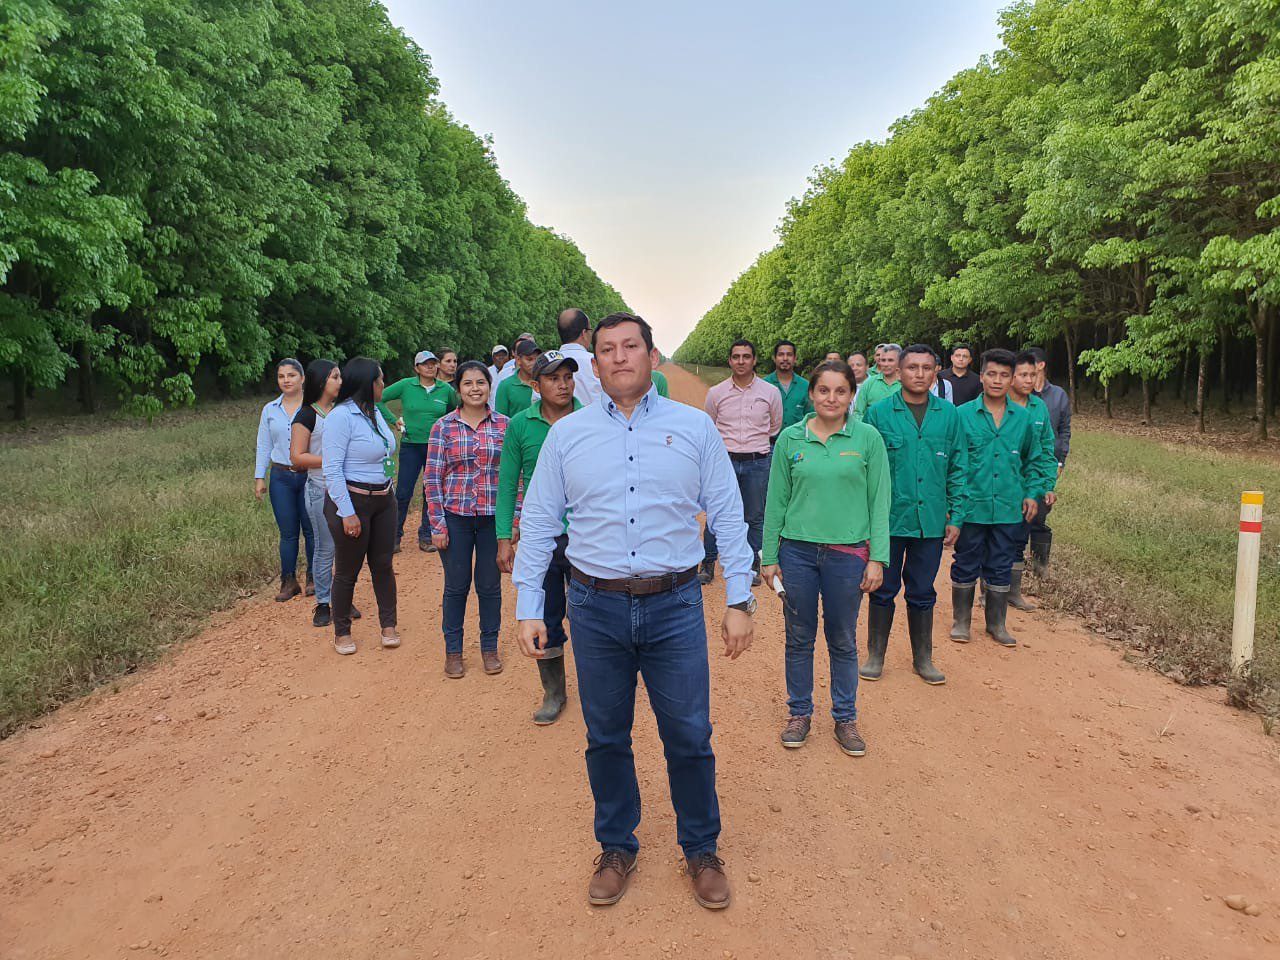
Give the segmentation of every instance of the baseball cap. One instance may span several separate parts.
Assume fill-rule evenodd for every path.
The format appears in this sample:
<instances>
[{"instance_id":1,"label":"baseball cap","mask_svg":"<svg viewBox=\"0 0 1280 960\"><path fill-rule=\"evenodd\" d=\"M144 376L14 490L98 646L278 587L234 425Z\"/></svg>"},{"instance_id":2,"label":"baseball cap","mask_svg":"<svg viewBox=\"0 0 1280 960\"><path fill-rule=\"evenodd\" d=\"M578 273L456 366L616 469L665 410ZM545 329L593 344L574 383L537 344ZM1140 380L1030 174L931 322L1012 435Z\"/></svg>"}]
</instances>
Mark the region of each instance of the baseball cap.
<instances>
[{"instance_id":1,"label":"baseball cap","mask_svg":"<svg viewBox=\"0 0 1280 960\"><path fill-rule=\"evenodd\" d=\"M531 338L519 340L516 346L516 354L519 356L526 356L536 354L540 352L540 350L534 341Z\"/></svg>"},{"instance_id":2,"label":"baseball cap","mask_svg":"<svg viewBox=\"0 0 1280 960\"><path fill-rule=\"evenodd\" d=\"M566 363L573 372L580 370L577 361L557 350L550 350L541 354L533 367L532 375L535 379L545 374L552 373Z\"/></svg>"},{"instance_id":3,"label":"baseball cap","mask_svg":"<svg viewBox=\"0 0 1280 960\"><path fill-rule=\"evenodd\" d=\"M491 355L501 352L510 354L510 352L507 347L501 344L496 344L491 351Z\"/></svg>"},{"instance_id":4,"label":"baseball cap","mask_svg":"<svg viewBox=\"0 0 1280 960\"><path fill-rule=\"evenodd\" d=\"M415 366L438 359L434 353L428 350L424 350L419 352L415 355L414 364Z\"/></svg>"},{"instance_id":5,"label":"baseball cap","mask_svg":"<svg viewBox=\"0 0 1280 960\"><path fill-rule=\"evenodd\" d=\"M529 332L522 332L517 338L517 343L527 340L530 341L534 341L535 338L533 333Z\"/></svg>"}]
</instances>

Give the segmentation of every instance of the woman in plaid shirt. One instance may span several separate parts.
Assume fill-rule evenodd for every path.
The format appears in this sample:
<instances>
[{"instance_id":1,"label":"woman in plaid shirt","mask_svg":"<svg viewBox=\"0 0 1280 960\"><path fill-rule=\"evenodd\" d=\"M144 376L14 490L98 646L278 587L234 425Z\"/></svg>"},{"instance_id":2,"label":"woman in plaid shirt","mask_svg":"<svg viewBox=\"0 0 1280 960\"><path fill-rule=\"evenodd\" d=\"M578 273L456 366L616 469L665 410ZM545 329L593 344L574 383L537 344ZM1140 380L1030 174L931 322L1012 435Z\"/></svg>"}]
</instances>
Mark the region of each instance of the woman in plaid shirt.
<instances>
[{"instance_id":1,"label":"woman in plaid shirt","mask_svg":"<svg viewBox=\"0 0 1280 960\"><path fill-rule=\"evenodd\" d=\"M463 655L463 624L473 579L479 603L481 656L486 674L500 674L503 665L497 650L501 613L501 582L498 568L495 517L500 456L508 418L489 409L488 402L492 386L490 372L478 361L468 361L457 368L455 385L462 407L440 418L431 429L425 471L424 488L432 540L443 561L445 577L442 622L446 650L445 673L448 678L459 679L465 674Z\"/></svg>"}]
</instances>

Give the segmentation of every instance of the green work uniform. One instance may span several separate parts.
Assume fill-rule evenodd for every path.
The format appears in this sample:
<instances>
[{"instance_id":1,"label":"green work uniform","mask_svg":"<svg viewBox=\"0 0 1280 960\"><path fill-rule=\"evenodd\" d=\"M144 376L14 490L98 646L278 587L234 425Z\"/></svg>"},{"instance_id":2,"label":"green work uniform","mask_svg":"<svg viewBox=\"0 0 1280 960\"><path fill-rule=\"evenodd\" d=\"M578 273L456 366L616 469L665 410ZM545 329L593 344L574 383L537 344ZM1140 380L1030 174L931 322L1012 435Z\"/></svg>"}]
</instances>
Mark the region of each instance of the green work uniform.
<instances>
[{"instance_id":1,"label":"green work uniform","mask_svg":"<svg viewBox=\"0 0 1280 960\"><path fill-rule=\"evenodd\" d=\"M1032 418L1034 427L1042 445L1046 447L1049 455L1054 458L1055 468L1050 477L1046 491L1053 491L1056 487L1057 471L1056 467L1057 463L1055 445L1056 438L1052 427L1051 416L1045 403L1037 396L1030 394L1024 407ZM1011 394L1009 400L1016 403Z\"/></svg>"},{"instance_id":2,"label":"green work uniform","mask_svg":"<svg viewBox=\"0 0 1280 960\"><path fill-rule=\"evenodd\" d=\"M778 388L782 397L783 415L782 425L784 429L803 420L807 414L812 413L813 409L809 395L809 382L806 378L794 373L789 388L783 388L776 371L762 378Z\"/></svg>"},{"instance_id":3,"label":"green work uniform","mask_svg":"<svg viewBox=\"0 0 1280 960\"><path fill-rule=\"evenodd\" d=\"M669 384L665 374L655 369L650 376L653 384L656 388L658 395L665 398L669 398Z\"/></svg>"},{"instance_id":4,"label":"green work uniform","mask_svg":"<svg viewBox=\"0 0 1280 960\"><path fill-rule=\"evenodd\" d=\"M873 371L863 383L856 396L854 407L854 417L859 420L864 420L867 411L870 407L896 393L901 391L901 379L896 380L892 384L886 383L879 371Z\"/></svg>"},{"instance_id":5,"label":"green work uniform","mask_svg":"<svg viewBox=\"0 0 1280 960\"><path fill-rule=\"evenodd\" d=\"M437 379L430 389L423 387L418 377L414 376L399 380L384 389L381 401L376 405L390 425L398 420L388 407L386 403L399 400L401 408L401 418L405 423L404 442L427 445L432 428L437 420L460 406L459 399L452 386Z\"/></svg>"},{"instance_id":6,"label":"green work uniform","mask_svg":"<svg viewBox=\"0 0 1280 960\"><path fill-rule=\"evenodd\" d=\"M504 437L499 468L495 525L497 539L511 539L519 491L530 482L540 452L552 425L543 417L540 400L510 418ZM575 397L572 410L581 410L582 404Z\"/></svg>"},{"instance_id":7,"label":"green work uniform","mask_svg":"<svg viewBox=\"0 0 1280 960\"><path fill-rule=\"evenodd\" d=\"M498 388L495 400L495 410L509 418L529 408L533 401L534 389L533 384L527 384L521 380L518 371L503 381Z\"/></svg>"},{"instance_id":8,"label":"green work uniform","mask_svg":"<svg viewBox=\"0 0 1280 960\"><path fill-rule=\"evenodd\" d=\"M891 537L942 538L948 524L958 527L963 523L962 510L968 461L967 440L956 406L929 393L923 420L919 425L900 391L869 408L865 422L881 434L886 447L892 478Z\"/></svg>"},{"instance_id":9,"label":"green work uniform","mask_svg":"<svg viewBox=\"0 0 1280 960\"><path fill-rule=\"evenodd\" d=\"M1015 524L1023 522L1022 505L1024 499L1038 499L1047 491L1057 465L1051 449L1046 451L1030 414L1016 403L1008 402L999 429L984 404L984 396L958 407L968 444L968 468L962 517L966 523L991 524Z\"/></svg>"},{"instance_id":10,"label":"green work uniform","mask_svg":"<svg viewBox=\"0 0 1280 960\"><path fill-rule=\"evenodd\" d=\"M820 544L851 545L869 541L870 560L889 563L891 487L889 464L883 439L873 428L849 418L841 430L831 435L824 444L808 428L815 415L810 414L801 422L781 430L774 448L766 500L762 553L763 565L777 564L781 538Z\"/></svg>"}]
</instances>

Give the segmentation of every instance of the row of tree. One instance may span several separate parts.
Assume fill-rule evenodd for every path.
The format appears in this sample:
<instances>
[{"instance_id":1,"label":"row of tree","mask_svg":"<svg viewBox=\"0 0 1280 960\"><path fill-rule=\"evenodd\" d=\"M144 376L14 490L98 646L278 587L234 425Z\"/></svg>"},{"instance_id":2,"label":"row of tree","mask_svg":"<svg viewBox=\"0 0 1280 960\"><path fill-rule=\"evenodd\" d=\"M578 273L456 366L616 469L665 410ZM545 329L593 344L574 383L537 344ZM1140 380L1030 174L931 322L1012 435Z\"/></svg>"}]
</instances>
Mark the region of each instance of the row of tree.
<instances>
[{"instance_id":1,"label":"row of tree","mask_svg":"<svg viewBox=\"0 0 1280 960\"><path fill-rule=\"evenodd\" d=\"M1107 391L1119 380L1141 382L1147 410L1154 385L1189 364L1199 372L1200 404L1216 350L1224 373L1242 338L1252 346L1242 372L1252 380L1258 433L1266 436L1280 288L1280 0L1025 0L1002 14L1003 49L953 79L921 109L896 123L887 142L859 144L841 163L817 170L805 195L791 203L780 228L781 242L740 276L675 355L688 362L722 362L731 339L744 334L765 343L782 334L796 341L804 357L884 339L984 343L1057 342L1065 349L1065 373L1074 397L1077 364Z\"/></svg>"},{"instance_id":2,"label":"row of tree","mask_svg":"<svg viewBox=\"0 0 1280 960\"><path fill-rule=\"evenodd\" d=\"M558 310L572 304L597 314L625 308L620 296L596 275L571 240L528 222L524 205L501 177L488 143L454 121L439 101L428 57L371 0L8 0L0 5L0 376L12 381L15 415L24 416L31 391L79 376L81 400L92 410L96 383L109 382L140 413L193 399L198 374L228 390L259 381L280 355L402 357L424 346L449 345L477 356L525 328L549 335Z\"/></svg>"}]
</instances>

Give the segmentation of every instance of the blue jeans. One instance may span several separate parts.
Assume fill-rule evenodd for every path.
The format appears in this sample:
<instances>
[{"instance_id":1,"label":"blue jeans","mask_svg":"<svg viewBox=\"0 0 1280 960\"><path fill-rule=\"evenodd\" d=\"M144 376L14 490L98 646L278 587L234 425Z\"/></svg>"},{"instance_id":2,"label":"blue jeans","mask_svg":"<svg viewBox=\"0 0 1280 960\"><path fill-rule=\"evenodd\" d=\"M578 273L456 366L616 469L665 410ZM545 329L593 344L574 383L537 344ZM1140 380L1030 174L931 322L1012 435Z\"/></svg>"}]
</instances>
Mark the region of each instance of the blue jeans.
<instances>
[{"instance_id":1,"label":"blue jeans","mask_svg":"<svg viewBox=\"0 0 1280 960\"><path fill-rule=\"evenodd\" d=\"M475 590L479 602L480 646L482 651L497 651L501 616L501 582L496 560L497 543L495 516L464 516L444 511L449 541L448 547L440 551L445 577L442 611L442 625L447 653L460 653L463 649L463 629L468 597L474 580Z\"/></svg>"},{"instance_id":2,"label":"blue jeans","mask_svg":"<svg viewBox=\"0 0 1280 960\"><path fill-rule=\"evenodd\" d=\"M323 478L309 479L305 489L307 514L313 533L313 554L309 569L314 579L316 604L327 604L331 602L334 562L334 542L324 515L324 505L326 494L326 486Z\"/></svg>"},{"instance_id":3,"label":"blue jeans","mask_svg":"<svg viewBox=\"0 0 1280 960\"><path fill-rule=\"evenodd\" d=\"M543 618L547 633L545 650L563 649L568 639L564 626L567 590L571 568L566 556L567 534L556 538L556 546L543 581L544 597L544 613Z\"/></svg>"},{"instance_id":4,"label":"blue jeans","mask_svg":"<svg viewBox=\"0 0 1280 960\"><path fill-rule=\"evenodd\" d=\"M783 538L780 545L779 562L786 599L784 606L785 640L785 673L789 707L791 716L811 716L813 712L813 663L818 623L818 604L821 596L825 633L830 657L832 717L836 722L856 720L856 697L859 678L856 642L856 628L861 598L860 586L866 563L855 554L834 550L829 546Z\"/></svg>"},{"instance_id":5,"label":"blue jeans","mask_svg":"<svg viewBox=\"0 0 1280 960\"><path fill-rule=\"evenodd\" d=\"M876 606L891 607L905 580L905 599L908 607L919 609L932 609L936 603L935 580L941 563L943 548L943 538L891 537L889 563L885 566L882 586L870 595L870 602Z\"/></svg>"},{"instance_id":6,"label":"blue jeans","mask_svg":"<svg viewBox=\"0 0 1280 960\"><path fill-rule=\"evenodd\" d=\"M744 511L744 519L748 526L747 539L753 553L753 558L758 562L762 545L764 516L768 482L772 456L752 461L731 461L738 483ZM718 557L718 548L714 534L709 526L704 530L704 560L714 562Z\"/></svg>"},{"instance_id":7,"label":"blue jeans","mask_svg":"<svg viewBox=\"0 0 1280 960\"><path fill-rule=\"evenodd\" d=\"M422 516L418 532L419 543L430 542L431 538L425 503L425 493L419 481L427 459L428 444L406 442L401 444L395 494L397 505L397 543L402 537L409 506L416 491L420 491L423 504Z\"/></svg>"},{"instance_id":8,"label":"blue jeans","mask_svg":"<svg viewBox=\"0 0 1280 960\"><path fill-rule=\"evenodd\" d=\"M300 530L305 540L305 552L309 571L313 570L313 529L306 509L305 492L308 474L288 471L273 466L270 471L268 489L269 499L280 534L279 545L281 577L296 576Z\"/></svg>"},{"instance_id":9,"label":"blue jeans","mask_svg":"<svg viewBox=\"0 0 1280 960\"><path fill-rule=\"evenodd\" d=\"M961 585L974 584L980 578L990 587L1006 587L1010 585L1012 564L1021 557L1027 534L1025 524L1021 522L1010 524L990 524L964 523L956 543L951 571L952 582Z\"/></svg>"},{"instance_id":10,"label":"blue jeans","mask_svg":"<svg viewBox=\"0 0 1280 960\"><path fill-rule=\"evenodd\" d=\"M663 745L680 846L687 857L716 850L720 827L709 709L709 665L701 587L696 579L668 591L643 597L595 589L571 579L568 594L568 611L573 634L579 696L587 732L586 766L595 803L595 835L602 848L636 852L640 846L634 832L641 819L641 803L632 748L637 673L643 677Z\"/></svg>"}]
</instances>

